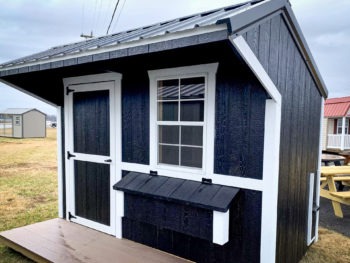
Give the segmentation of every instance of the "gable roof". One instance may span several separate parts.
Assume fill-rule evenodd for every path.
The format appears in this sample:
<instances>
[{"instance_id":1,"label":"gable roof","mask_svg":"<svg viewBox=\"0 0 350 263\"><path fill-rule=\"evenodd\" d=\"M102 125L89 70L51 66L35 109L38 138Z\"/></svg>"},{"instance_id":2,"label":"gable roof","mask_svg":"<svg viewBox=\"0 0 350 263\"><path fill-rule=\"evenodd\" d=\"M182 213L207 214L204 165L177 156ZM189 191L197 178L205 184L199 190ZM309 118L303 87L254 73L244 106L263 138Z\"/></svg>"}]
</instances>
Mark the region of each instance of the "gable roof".
<instances>
[{"instance_id":1,"label":"gable roof","mask_svg":"<svg viewBox=\"0 0 350 263\"><path fill-rule=\"evenodd\" d=\"M29 62L44 60L48 58L62 57L69 54L80 53L89 50L97 50L102 48L120 44L154 37L201 27L206 27L212 25L216 25L221 20L228 18L241 11L264 0L256 0L204 12L183 17L146 26L125 31L87 40L54 47L42 52L0 64L0 68L4 68Z\"/></svg>"},{"instance_id":2,"label":"gable roof","mask_svg":"<svg viewBox=\"0 0 350 263\"><path fill-rule=\"evenodd\" d=\"M350 96L346 97L328 99L325 101L324 110L324 117L341 117L348 116L347 114L350 108Z\"/></svg>"},{"instance_id":3,"label":"gable roof","mask_svg":"<svg viewBox=\"0 0 350 263\"><path fill-rule=\"evenodd\" d=\"M34 110L39 112L43 114L45 114L34 108L9 108L5 110L0 112L0 114L18 115L21 115L30 111L33 111Z\"/></svg>"}]
</instances>

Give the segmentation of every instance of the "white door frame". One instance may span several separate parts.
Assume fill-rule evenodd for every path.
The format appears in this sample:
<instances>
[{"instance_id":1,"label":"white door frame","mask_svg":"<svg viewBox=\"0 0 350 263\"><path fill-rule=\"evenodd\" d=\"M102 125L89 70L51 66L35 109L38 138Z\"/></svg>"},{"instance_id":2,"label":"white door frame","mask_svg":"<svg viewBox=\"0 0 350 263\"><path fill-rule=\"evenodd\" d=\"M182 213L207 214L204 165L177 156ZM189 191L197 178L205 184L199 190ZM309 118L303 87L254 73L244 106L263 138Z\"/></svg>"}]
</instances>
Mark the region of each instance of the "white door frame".
<instances>
[{"instance_id":1,"label":"white door frame","mask_svg":"<svg viewBox=\"0 0 350 263\"><path fill-rule=\"evenodd\" d=\"M75 155L68 160L66 155L65 162L66 166L66 218L69 219L69 211L77 218L71 218L72 221L103 232L114 235L121 230L121 220L116 221L116 193L113 189L112 186L121 179L121 171L120 167L121 157L121 135L116 129L120 130L121 124L121 81L122 75L118 73L108 73L104 74L90 75L63 79L64 86L65 137L65 150ZM110 156L91 155L89 154L74 153L73 124L73 92L67 93L67 88L76 91L83 92L109 89L110 99ZM75 215L74 182L74 160L80 160L106 164L105 159L111 159L110 168L110 192L111 196L110 203L110 227Z\"/></svg>"}]
</instances>

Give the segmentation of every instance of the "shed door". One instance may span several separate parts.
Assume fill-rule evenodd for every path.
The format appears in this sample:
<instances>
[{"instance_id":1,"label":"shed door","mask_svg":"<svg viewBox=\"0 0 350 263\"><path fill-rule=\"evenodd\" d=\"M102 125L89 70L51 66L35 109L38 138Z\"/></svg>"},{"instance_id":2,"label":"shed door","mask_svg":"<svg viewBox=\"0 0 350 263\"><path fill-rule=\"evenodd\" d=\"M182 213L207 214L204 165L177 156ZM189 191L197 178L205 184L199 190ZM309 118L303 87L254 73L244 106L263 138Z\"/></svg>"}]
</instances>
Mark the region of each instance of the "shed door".
<instances>
[{"instance_id":1,"label":"shed door","mask_svg":"<svg viewBox=\"0 0 350 263\"><path fill-rule=\"evenodd\" d=\"M115 174L115 155L113 145L115 144L114 103L114 82L101 82L88 84L72 85L68 87L66 95L68 119L68 144L66 156L68 165L67 169L69 206L68 209L68 216L70 220L110 234L115 234L115 192L111 188L116 181Z\"/></svg>"}]
</instances>

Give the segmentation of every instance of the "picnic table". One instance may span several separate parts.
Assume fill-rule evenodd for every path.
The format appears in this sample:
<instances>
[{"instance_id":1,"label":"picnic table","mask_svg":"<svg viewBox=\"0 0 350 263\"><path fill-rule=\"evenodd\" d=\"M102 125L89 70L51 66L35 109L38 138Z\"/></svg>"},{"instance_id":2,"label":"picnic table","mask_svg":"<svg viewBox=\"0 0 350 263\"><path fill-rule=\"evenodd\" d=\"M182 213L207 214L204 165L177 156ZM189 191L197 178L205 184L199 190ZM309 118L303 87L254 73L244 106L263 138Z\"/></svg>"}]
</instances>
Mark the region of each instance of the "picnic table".
<instances>
[{"instance_id":1,"label":"picnic table","mask_svg":"<svg viewBox=\"0 0 350 263\"><path fill-rule=\"evenodd\" d=\"M340 182L344 185L350 186L350 166L346 165L347 166L325 166L321 167L321 179L320 196L331 200L333 206L334 212L337 217L343 218L342 210L340 204L349 205L350 207L350 191L337 191L336 187L335 182ZM328 186L328 190L325 189L326 186Z\"/></svg>"}]
</instances>

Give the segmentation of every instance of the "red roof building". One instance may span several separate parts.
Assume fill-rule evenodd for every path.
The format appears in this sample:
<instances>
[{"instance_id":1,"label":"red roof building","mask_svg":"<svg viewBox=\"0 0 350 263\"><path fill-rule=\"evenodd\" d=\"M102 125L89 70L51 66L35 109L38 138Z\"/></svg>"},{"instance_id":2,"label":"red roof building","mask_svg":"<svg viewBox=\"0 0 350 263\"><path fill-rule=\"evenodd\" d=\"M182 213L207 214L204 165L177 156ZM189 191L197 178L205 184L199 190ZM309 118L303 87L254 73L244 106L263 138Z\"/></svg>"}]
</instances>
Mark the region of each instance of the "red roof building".
<instances>
[{"instance_id":1,"label":"red roof building","mask_svg":"<svg viewBox=\"0 0 350 263\"><path fill-rule=\"evenodd\" d=\"M350 96L346 97L338 98L327 99L325 102L324 109L324 117L339 117L350 116Z\"/></svg>"},{"instance_id":2,"label":"red roof building","mask_svg":"<svg viewBox=\"0 0 350 263\"><path fill-rule=\"evenodd\" d=\"M324 112L323 135L323 149L329 149L346 150L350 149L350 96L345 97L328 99L324 102Z\"/></svg>"}]
</instances>

